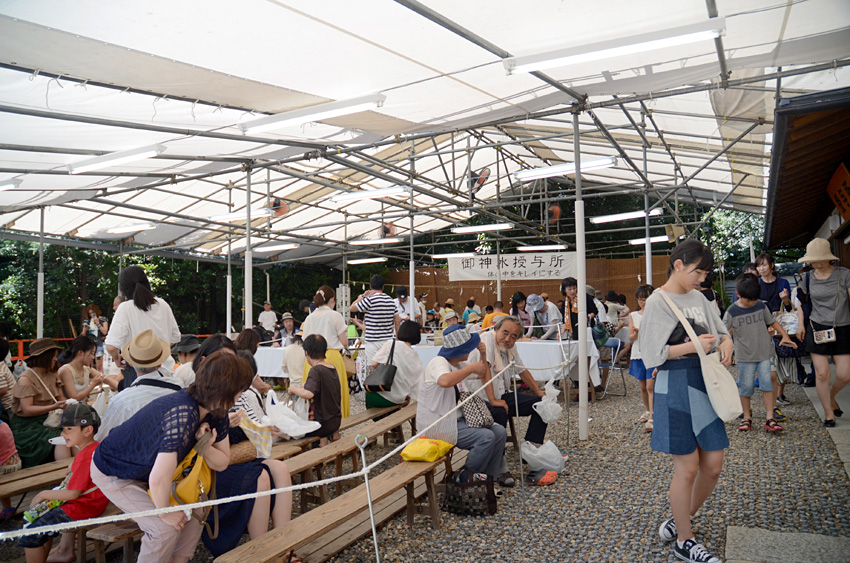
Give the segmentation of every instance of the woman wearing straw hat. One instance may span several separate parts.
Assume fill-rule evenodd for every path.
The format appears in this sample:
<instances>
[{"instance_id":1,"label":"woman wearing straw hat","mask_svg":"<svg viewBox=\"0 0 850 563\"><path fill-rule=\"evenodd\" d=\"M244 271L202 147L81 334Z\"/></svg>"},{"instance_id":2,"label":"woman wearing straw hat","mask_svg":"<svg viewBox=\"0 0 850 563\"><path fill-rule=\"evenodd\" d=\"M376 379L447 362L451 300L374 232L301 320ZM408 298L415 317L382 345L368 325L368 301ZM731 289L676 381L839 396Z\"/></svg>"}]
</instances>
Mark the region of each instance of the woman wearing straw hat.
<instances>
[{"instance_id":1,"label":"woman wearing straw hat","mask_svg":"<svg viewBox=\"0 0 850 563\"><path fill-rule=\"evenodd\" d=\"M51 456L57 460L71 457L71 450L65 445L52 446L48 440L59 436L62 430L61 426L51 427L43 426L50 412L65 407L65 400L58 374L59 367L57 357L60 348L51 338L42 338L32 342L29 347L30 354L26 361L28 369L22 373L12 391L14 416L10 424L23 468L32 467L51 460Z\"/></svg>"},{"instance_id":2,"label":"woman wearing straw hat","mask_svg":"<svg viewBox=\"0 0 850 563\"><path fill-rule=\"evenodd\" d=\"M813 271L801 283L805 292L810 296L812 310L808 325L804 321L802 307L798 309L798 338L805 343L806 350L810 353L815 370L817 393L824 411L824 427L836 427L835 417L842 417L843 412L835 400L835 396L850 380L850 294L850 270L835 265L838 259L830 250L829 242L822 238L815 238L806 246L806 253L798 262L811 264ZM829 356L833 357L836 368L836 379L830 387Z\"/></svg>"}]
</instances>

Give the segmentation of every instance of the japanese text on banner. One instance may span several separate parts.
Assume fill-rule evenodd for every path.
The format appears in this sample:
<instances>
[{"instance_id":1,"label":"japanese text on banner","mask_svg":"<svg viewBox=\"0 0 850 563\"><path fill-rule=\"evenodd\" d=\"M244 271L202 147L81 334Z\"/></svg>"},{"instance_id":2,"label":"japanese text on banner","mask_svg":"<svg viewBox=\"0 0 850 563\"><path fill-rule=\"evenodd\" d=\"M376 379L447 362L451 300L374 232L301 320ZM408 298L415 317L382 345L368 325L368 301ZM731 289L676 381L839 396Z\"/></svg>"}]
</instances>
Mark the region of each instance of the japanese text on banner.
<instances>
[{"instance_id":1,"label":"japanese text on banner","mask_svg":"<svg viewBox=\"0 0 850 563\"><path fill-rule=\"evenodd\" d=\"M482 255L473 257L453 258L448 259L450 281L479 280L485 280L494 281L498 279L507 280L530 279L559 279L575 274L575 252L554 252L552 253L536 253L510 254L498 256L494 255Z\"/></svg>"}]
</instances>

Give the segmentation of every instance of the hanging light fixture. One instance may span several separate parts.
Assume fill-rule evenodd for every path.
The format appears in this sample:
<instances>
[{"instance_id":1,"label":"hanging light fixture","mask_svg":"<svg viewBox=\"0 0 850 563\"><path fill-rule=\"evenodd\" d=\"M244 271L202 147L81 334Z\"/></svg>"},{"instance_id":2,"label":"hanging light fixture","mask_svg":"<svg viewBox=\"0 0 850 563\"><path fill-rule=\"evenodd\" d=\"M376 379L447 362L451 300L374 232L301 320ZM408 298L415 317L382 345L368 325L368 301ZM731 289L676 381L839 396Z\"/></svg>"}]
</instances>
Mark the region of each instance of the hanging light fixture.
<instances>
[{"instance_id":1,"label":"hanging light fixture","mask_svg":"<svg viewBox=\"0 0 850 563\"><path fill-rule=\"evenodd\" d=\"M562 176L576 173L576 166L574 162L572 163L566 163L552 166L521 170L513 173L513 177L518 181L526 181L557 176ZM599 159L590 160L586 162L582 161L581 167L582 173L591 170L613 167L617 164L617 156L612 156Z\"/></svg>"},{"instance_id":2,"label":"hanging light fixture","mask_svg":"<svg viewBox=\"0 0 850 563\"><path fill-rule=\"evenodd\" d=\"M7 180L0 180L0 191L5 191L13 189L18 187L22 182L20 179L11 179Z\"/></svg>"},{"instance_id":3,"label":"hanging light fixture","mask_svg":"<svg viewBox=\"0 0 850 563\"><path fill-rule=\"evenodd\" d=\"M157 225L151 222L144 222L135 224L119 226L107 229L107 233L114 234L131 233L155 229Z\"/></svg>"},{"instance_id":4,"label":"hanging light fixture","mask_svg":"<svg viewBox=\"0 0 850 563\"><path fill-rule=\"evenodd\" d=\"M238 124L238 128L244 133L251 134L293 126L373 109L382 106L387 97L382 94L371 94L352 99L325 103L297 110L270 115Z\"/></svg>"},{"instance_id":5,"label":"hanging light fixture","mask_svg":"<svg viewBox=\"0 0 850 563\"><path fill-rule=\"evenodd\" d=\"M389 244L399 243L403 241L403 239L399 237L386 237L388 238L370 239L361 239L357 240L349 241L349 244L353 246L367 246Z\"/></svg>"},{"instance_id":6,"label":"hanging light fixture","mask_svg":"<svg viewBox=\"0 0 850 563\"><path fill-rule=\"evenodd\" d=\"M300 245L296 243L286 243L282 244L266 246L255 247L251 250L258 253L273 252L280 252L294 249L299 248Z\"/></svg>"},{"instance_id":7,"label":"hanging light fixture","mask_svg":"<svg viewBox=\"0 0 850 563\"><path fill-rule=\"evenodd\" d=\"M643 210L596 217L593 217L589 219L592 224L598 224L619 221L641 218L648 216L655 216L659 215L663 212L661 208L657 208L650 210L648 214Z\"/></svg>"},{"instance_id":8,"label":"hanging light fixture","mask_svg":"<svg viewBox=\"0 0 850 563\"><path fill-rule=\"evenodd\" d=\"M374 257L376 258L351 259L347 260L347 264L352 265L386 262L388 258L384 257Z\"/></svg>"},{"instance_id":9,"label":"hanging light fixture","mask_svg":"<svg viewBox=\"0 0 850 563\"><path fill-rule=\"evenodd\" d=\"M517 246L517 250L525 252L531 252L554 251L562 251L566 249L565 245L555 244L549 245L525 246Z\"/></svg>"},{"instance_id":10,"label":"hanging light fixture","mask_svg":"<svg viewBox=\"0 0 850 563\"><path fill-rule=\"evenodd\" d=\"M113 152L89 159L73 163L67 165L70 174L77 174L90 171L97 170L121 164L150 158L161 155L166 149L166 145L156 144L148 146L122 151Z\"/></svg>"},{"instance_id":11,"label":"hanging light fixture","mask_svg":"<svg viewBox=\"0 0 850 563\"><path fill-rule=\"evenodd\" d=\"M667 235L662 235L658 236L654 236L649 238L650 243L669 242ZM629 244L637 246L642 245L646 243L646 237L642 238L638 238L629 240Z\"/></svg>"},{"instance_id":12,"label":"hanging light fixture","mask_svg":"<svg viewBox=\"0 0 850 563\"><path fill-rule=\"evenodd\" d=\"M725 18L717 17L699 23L595 43L530 55L503 59L503 65L507 75L523 72L531 72L583 63L610 58L669 48L702 41L712 40L725 32Z\"/></svg>"},{"instance_id":13,"label":"hanging light fixture","mask_svg":"<svg viewBox=\"0 0 850 563\"><path fill-rule=\"evenodd\" d=\"M473 257L479 256L474 252L462 252L460 253L433 254L430 256L434 259L464 258Z\"/></svg>"},{"instance_id":14,"label":"hanging light fixture","mask_svg":"<svg viewBox=\"0 0 850 563\"><path fill-rule=\"evenodd\" d=\"M514 223L496 223L498 224L481 225L457 227L452 228L451 231L456 234L463 234L484 232L505 230L509 230L514 227Z\"/></svg>"}]
</instances>

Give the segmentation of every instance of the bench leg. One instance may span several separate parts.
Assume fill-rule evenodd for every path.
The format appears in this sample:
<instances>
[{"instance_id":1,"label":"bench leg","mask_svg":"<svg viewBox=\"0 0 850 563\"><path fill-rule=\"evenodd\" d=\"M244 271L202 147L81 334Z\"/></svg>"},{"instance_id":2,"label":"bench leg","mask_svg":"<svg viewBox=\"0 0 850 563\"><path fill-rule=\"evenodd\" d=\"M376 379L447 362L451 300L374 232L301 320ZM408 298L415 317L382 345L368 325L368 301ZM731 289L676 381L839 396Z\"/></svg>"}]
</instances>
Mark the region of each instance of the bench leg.
<instances>
[{"instance_id":1,"label":"bench leg","mask_svg":"<svg viewBox=\"0 0 850 563\"><path fill-rule=\"evenodd\" d=\"M514 446L515 450L519 450L517 434L514 417L508 416L509 428L509 432L508 439Z\"/></svg>"},{"instance_id":2,"label":"bench leg","mask_svg":"<svg viewBox=\"0 0 850 563\"><path fill-rule=\"evenodd\" d=\"M80 563L85 563L86 559L86 533L85 529L81 529L76 532L77 548L77 561Z\"/></svg>"},{"instance_id":3,"label":"bench leg","mask_svg":"<svg viewBox=\"0 0 850 563\"><path fill-rule=\"evenodd\" d=\"M104 543L102 540L94 540L95 559L95 563L106 563L106 557Z\"/></svg>"},{"instance_id":4,"label":"bench leg","mask_svg":"<svg viewBox=\"0 0 850 563\"><path fill-rule=\"evenodd\" d=\"M441 525L439 509L437 503L434 470L433 469L425 475L426 485L431 523L433 529L440 529Z\"/></svg>"},{"instance_id":5,"label":"bench leg","mask_svg":"<svg viewBox=\"0 0 850 563\"><path fill-rule=\"evenodd\" d=\"M414 494L414 483L412 482L405 485L407 497L407 517L408 525L411 529L414 525L415 505L416 500Z\"/></svg>"},{"instance_id":6,"label":"bench leg","mask_svg":"<svg viewBox=\"0 0 850 563\"><path fill-rule=\"evenodd\" d=\"M319 486L319 503L323 504L327 503L329 498L328 495L327 484L323 484ZM317 481L321 481L323 478L323 473L322 464L316 468L317 476Z\"/></svg>"},{"instance_id":7,"label":"bench leg","mask_svg":"<svg viewBox=\"0 0 850 563\"><path fill-rule=\"evenodd\" d=\"M309 488L301 489L301 513L303 514L307 512L308 504L308 497L312 494ZM301 472L301 483L306 483L311 481L310 474L310 469Z\"/></svg>"},{"instance_id":8,"label":"bench leg","mask_svg":"<svg viewBox=\"0 0 850 563\"><path fill-rule=\"evenodd\" d=\"M335 461L336 465L336 477L343 475L343 455L338 455ZM336 492L338 496L342 494L343 481L336 481Z\"/></svg>"},{"instance_id":9,"label":"bench leg","mask_svg":"<svg viewBox=\"0 0 850 563\"><path fill-rule=\"evenodd\" d=\"M411 429L411 436L415 436L417 434L416 423L416 418L414 417L409 420L410 425Z\"/></svg>"},{"instance_id":10,"label":"bench leg","mask_svg":"<svg viewBox=\"0 0 850 563\"><path fill-rule=\"evenodd\" d=\"M132 536L125 539L123 543L123 563L133 563L135 558L134 555L134 540Z\"/></svg>"}]
</instances>

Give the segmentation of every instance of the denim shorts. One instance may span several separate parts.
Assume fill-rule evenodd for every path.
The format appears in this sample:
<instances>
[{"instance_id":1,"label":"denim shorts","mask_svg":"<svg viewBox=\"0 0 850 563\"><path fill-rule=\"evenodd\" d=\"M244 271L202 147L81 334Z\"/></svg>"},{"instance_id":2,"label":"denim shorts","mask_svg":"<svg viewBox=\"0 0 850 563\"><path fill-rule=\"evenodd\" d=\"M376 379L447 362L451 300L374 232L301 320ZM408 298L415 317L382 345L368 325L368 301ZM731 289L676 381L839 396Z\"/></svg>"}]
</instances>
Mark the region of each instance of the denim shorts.
<instances>
[{"instance_id":1,"label":"denim shorts","mask_svg":"<svg viewBox=\"0 0 850 563\"><path fill-rule=\"evenodd\" d=\"M769 392L773 391L771 374L771 360L768 359L760 362L737 362L738 378L737 382L739 390L739 395L745 397L752 397L754 393L754 381L757 375L759 379L759 386L762 392Z\"/></svg>"},{"instance_id":2,"label":"denim shorts","mask_svg":"<svg viewBox=\"0 0 850 563\"><path fill-rule=\"evenodd\" d=\"M30 524L27 529L31 529L39 527L70 522L74 521L60 506L46 512ZM48 532L46 533L21 537L18 542L19 547L28 548L33 548L40 547L47 543L51 538L61 535L62 532Z\"/></svg>"}]
</instances>

